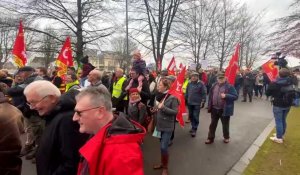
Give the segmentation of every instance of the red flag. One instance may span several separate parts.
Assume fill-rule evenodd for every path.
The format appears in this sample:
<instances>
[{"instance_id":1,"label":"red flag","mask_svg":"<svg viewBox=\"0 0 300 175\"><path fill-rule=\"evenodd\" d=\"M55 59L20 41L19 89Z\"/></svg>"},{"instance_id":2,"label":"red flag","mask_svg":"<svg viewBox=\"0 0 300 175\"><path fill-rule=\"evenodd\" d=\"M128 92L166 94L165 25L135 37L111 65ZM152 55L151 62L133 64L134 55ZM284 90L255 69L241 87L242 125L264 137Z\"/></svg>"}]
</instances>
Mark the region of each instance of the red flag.
<instances>
[{"instance_id":1,"label":"red flag","mask_svg":"<svg viewBox=\"0 0 300 175\"><path fill-rule=\"evenodd\" d=\"M22 21L20 21L18 34L17 34L16 38L12 52L13 56L13 58L18 67L23 67L27 63L26 48L25 49L24 33L23 28Z\"/></svg>"},{"instance_id":2,"label":"red flag","mask_svg":"<svg viewBox=\"0 0 300 175\"><path fill-rule=\"evenodd\" d=\"M70 37L67 37L66 41L65 42L57 59L56 62L57 67L59 67L58 74L56 75L61 76L67 73L67 67L69 66L73 66L73 62L72 53Z\"/></svg>"},{"instance_id":3,"label":"red flag","mask_svg":"<svg viewBox=\"0 0 300 175\"><path fill-rule=\"evenodd\" d=\"M274 61L276 60L270 59L269 61L262 65L262 68L267 75L270 80L271 81L275 81L277 77L278 73L278 68L274 65Z\"/></svg>"},{"instance_id":4,"label":"red flag","mask_svg":"<svg viewBox=\"0 0 300 175\"><path fill-rule=\"evenodd\" d=\"M225 77L227 77L228 81L231 85L234 85L235 81L236 73L237 72L239 68L238 63L239 54L240 44L238 43L236 47L235 52L232 57L230 61L228 66L225 71Z\"/></svg>"},{"instance_id":5,"label":"red flag","mask_svg":"<svg viewBox=\"0 0 300 175\"><path fill-rule=\"evenodd\" d=\"M157 57L157 71L161 71L162 66L161 59L160 57Z\"/></svg>"},{"instance_id":6,"label":"red flag","mask_svg":"<svg viewBox=\"0 0 300 175\"><path fill-rule=\"evenodd\" d=\"M184 67L182 63L181 62L179 66L180 72Z\"/></svg>"},{"instance_id":7,"label":"red flag","mask_svg":"<svg viewBox=\"0 0 300 175\"><path fill-rule=\"evenodd\" d=\"M176 71L175 73L176 69L176 66L175 59L173 56L167 68L168 72L168 75L175 75Z\"/></svg>"},{"instance_id":8,"label":"red flag","mask_svg":"<svg viewBox=\"0 0 300 175\"><path fill-rule=\"evenodd\" d=\"M177 77L176 79L171 86L169 91L168 93L178 98L178 99L180 103L179 109L177 114L176 118L181 126L183 127L184 125L183 117L182 114L186 112L185 101L184 94L183 96L182 86L184 82L185 78L186 68L185 66L180 72Z\"/></svg>"}]
</instances>

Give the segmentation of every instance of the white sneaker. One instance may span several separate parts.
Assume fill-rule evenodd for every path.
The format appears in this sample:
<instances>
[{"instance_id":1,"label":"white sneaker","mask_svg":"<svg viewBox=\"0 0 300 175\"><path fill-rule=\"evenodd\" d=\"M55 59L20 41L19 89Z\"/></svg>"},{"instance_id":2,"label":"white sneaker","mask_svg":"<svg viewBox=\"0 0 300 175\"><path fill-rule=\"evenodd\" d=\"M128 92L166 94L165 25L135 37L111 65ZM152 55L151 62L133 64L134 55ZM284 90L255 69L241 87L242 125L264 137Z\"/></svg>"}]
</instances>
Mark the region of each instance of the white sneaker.
<instances>
[{"instance_id":1,"label":"white sneaker","mask_svg":"<svg viewBox=\"0 0 300 175\"><path fill-rule=\"evenodd\" d=\"M275 133L271 134L274 136L272 137L277 137L277 134ZM284 140L284 136L282 136L283 141Z\"/></svg>"},{"instance_id":2,"label":"white sneaker","mask_svg":"<svg viewBox=\"0 0 300 175\"><path fill-rule=\"evenodd\" d=\"M270 137L270 140L274 141L273 142L282 144L283 143L283 139L280 139L276 137Z\"/></svg>"}]
</instances>

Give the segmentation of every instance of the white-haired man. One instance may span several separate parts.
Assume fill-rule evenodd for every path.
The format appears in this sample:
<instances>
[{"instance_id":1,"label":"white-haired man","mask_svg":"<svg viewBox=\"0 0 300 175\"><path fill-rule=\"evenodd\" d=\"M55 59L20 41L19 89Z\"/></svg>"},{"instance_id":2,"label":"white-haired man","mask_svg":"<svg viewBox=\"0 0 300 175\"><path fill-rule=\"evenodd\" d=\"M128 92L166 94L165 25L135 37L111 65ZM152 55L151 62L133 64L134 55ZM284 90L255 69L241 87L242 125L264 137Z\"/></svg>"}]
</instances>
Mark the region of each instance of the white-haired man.
<instances>
[{"instance_id":1,"label":"white-haired man","mask_svg":"<svg viewBox=\"0 0 300 175\"><path fill-rule=\"evenodd\" d=\"M83 158L78 169L78 174L83 175L143 175L143 159L140 145L145 135L145 129L137 123L131 121L121 113L117 116L114 116L112 112L111 96L104 88L89 87L82 90L76 97L77 104L76 105L73 120L78 122L80 126L79 132L91 134L95 135L79 150Z\"/></svg>"},{"instance_id":2,"label":"white-haired man","mask_svg":"<svg viewBox=\"0 0 300 175\"><path fill-rule=\"evenodd\" d=\"M79 127L77 123L72 122L73 111L75 104L74 94L70 93L76 93L76 91L72 91L61 96L59 89L49 81L41 80L32 83L27 86L24 91L29 107L35 110L46 120L46 127L44 131L36 154L37 172L38 175L43 175L47 174L56 175L69 175L76 174L76 170L79 160L78 150L84 143L86 141L86 137L78 132Z\"/></svg>"},{"instance_id":3,"label":"white-haired man","mask_svg":"<svg viewBox=\"0 0 300 175\"><path fill-rule=\"evenodd\" d=\"M112 104L116 109L116 111L123 112L126 105L127 102L128 104L127 92L125 91L126 83L126 78L124 77L124 73L123 69L119 68L118 67L115 71L115 79L113 83L112 84L111 95L112 93Z\"/></svg>"},{"instance_id":4,"label":"white-haired man","mask_svg":"<svg viewBox=\"0 0 300 175\"><path fill-rule=\"evenodd\" d=\"M88 80L90 83L91 84L87 87L98 87L106 89L108 93L108 90L103 84L101 80L102 79L102 75L101 71L100 71L96 69L92 70L88 75Z\"/></svg>"}]
</instances>

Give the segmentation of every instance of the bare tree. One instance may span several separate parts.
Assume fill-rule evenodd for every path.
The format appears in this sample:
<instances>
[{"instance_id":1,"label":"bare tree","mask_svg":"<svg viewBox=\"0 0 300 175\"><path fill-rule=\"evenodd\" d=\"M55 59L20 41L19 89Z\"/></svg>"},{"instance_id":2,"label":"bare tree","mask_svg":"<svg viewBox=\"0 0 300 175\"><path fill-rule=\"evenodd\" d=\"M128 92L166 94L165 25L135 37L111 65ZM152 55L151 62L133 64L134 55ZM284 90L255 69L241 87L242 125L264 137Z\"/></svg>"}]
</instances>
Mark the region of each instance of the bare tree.
<instances>
[{"instance_id":1,"label":"bare tree","mask_svg":"<svg viewBox=\"0 0 300 175\"><path fill-rule=\"evenodd\" d=\"M12 56L12 51L18 30L19 24L19 19L7 17L1 17L0 20L0 68L2 68L5 63L9 61ZM35 49L33 49L38 43L36 36L38 36L33 32L25 32L25 38L26 46L27 54ZM30 22L26 22L24 23L29 24L32 22L28 21Z\"/></svg>"},{"instance_id":2,"label":"bare tree","mask_svg":"<svg viewBox=\"0 0 300 175\"><path fill-rule=\"evenodd\" d=\"M48 68L50 63L54 61L56 59L55 57L58 52L58 50L57 46L60 46L60 43L57 43L57 42L54 38L49 36L50 35L43 35L43 40L40 47L40 51L43 55L44 60L44 65L47 69ZM48 33L55 36L57 35L53 28L49 27L48 27L44 30Z\"/></svg>"},{"instance_id":3,"label":"bare tree","mask_svg":"<svg viewBox=\"0 0 300 175\"><path fill-rule=\"evenodd\" d=\"M237 9L240 7L236 4L233 4L231 1L227 0L220 0L218 7L216 19L216 24L213 29L214 31L214 41L212 45L213 50L219 62L219 70L223 69L224 64L227 60L228 56L233 53L234 47L238 40L237 36L238 28L238 18Z\"/></svg>"},{"instance_id":4,"label":"bare tree","mask_svg":"<svg viewBox=\"0 0 300 175\"><path fill-rule=\"evenodd\" d=\"M4 0L0 2L0 7L11 13L21 14L27 18L35 21L38 20L47 20L53 23L56 28L60 28L62 30L66 30L75 36L77 40L76 43L76 58L79 59L83 56L83 50L85 45L110 35L113 31L111 26L102 27L104 26L98 23L105 23L104 20L107 16L106 17L104 13L105 9L103 6L103 0L75 0L77 1L69 0L28 0L20 1ZM34 28L26 28L29 30L46 34L57 39L61 41L65 40L60 37L56 37L49 33L45 31Z\"/></svg>"},{"instance_id":5,"label":"bare tree","mask_svg":"<svg viewBox=\"0 0 300 175\"><path fill-rule=\"evenodd\" d=\"M265 41L265 36L262 31L262 27L261 20L264 15L263 11L254 16L249 14L248 10L246 5L243 5L239 10L239 20L238 27L239 31L238 33L240 46L240 52L239 65L240 67L245 66L251 68L255 62L259 60L264 49Z\"/></svg>"},{"instance_id":6,"label":"bare tree","mask_svg":"<svg viewBox=\"0 0 300 175\"><path fill-rule=\"evenodd\" d=\"M128 71L131 63L131 59L130 55L127 55L126 37L115 37L117 38L113 38L111 41L112 50L118 54L121 59L120 60L120 67L125 70ZM133 41L129 39L128 44L129 53L131 53L135 50L137 49L137 44Z\"/></svg>"},{"instance_id":7,"label":"bare tree","mask_svg":"<svg viewBox=\"0 0 300 175\"><path fill-rule=\"evenodd\" d=\"M275 20L274 22L273 20L273 26L277 27L277 30L269 35L269 46L265 53L273 53L276 51L281 51L299 58L300 56L300 35L299 37L300 29L300 1L298 0L294 0L294 1L290 6L288 11L290 11L289 15L286 16Z\"/></svg>"},{"instance_id":8,"label":"bare tree","mask_svg":"<svg viewBox=\"0 0 300 175\"><path fill-rule=\"evenodd\" d=\"M213 27L215 24L215 15L219 1L198 0L194 0L189 3L183 6L179 10L178 21L179 22L175 23L174 32L176 35L178 40L182 41L183 45L193 56L191 59L196 65L196 69L200 68L200 59L207 59L210 49L212 40L213 32Z\"/></svg>"},{"instance_id":9,"label":"bare tree","mask_svg":"<svg viewBox=\"0 0 300 175\"><path fill-rule=\"evenodd\" d=\"M157 63L159 57L163 61L165 53L177 47L176 41L172 43L170 41L170 32L172 28L173 23L179 7L186 0L144 0L143 3L136 2L135 10L138 15L131 19L131 25L136 26L136 27L131 28L133 37L137 42L152 51L153 56L156 63ZM141 38L143 38L141 42Z\"/></svg>"}]
</instances>

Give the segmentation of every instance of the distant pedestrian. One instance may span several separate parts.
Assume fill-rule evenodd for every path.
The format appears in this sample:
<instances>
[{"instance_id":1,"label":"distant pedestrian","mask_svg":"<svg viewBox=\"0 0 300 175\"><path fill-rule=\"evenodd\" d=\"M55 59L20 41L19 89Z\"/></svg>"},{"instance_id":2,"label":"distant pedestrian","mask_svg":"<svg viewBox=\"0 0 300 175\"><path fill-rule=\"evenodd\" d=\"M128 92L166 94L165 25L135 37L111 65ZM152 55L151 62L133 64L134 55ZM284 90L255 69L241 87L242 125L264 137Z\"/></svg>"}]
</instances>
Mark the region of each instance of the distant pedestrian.
<instances>
[{"instance_id":1,"label":"distant pedestrian","mask_svg":"<svg viewBox=\"0 0 300 175\"><path fill-rule=\"evenodd\" d=\"M247 95L249 99L249 102L252 102L253 93L255 82L255 77L251 71L249 70L251 69L246 69L243 76L243 98L245 98L241 101L243 102L247 102Z\"/></svg>"}]
</instances>

